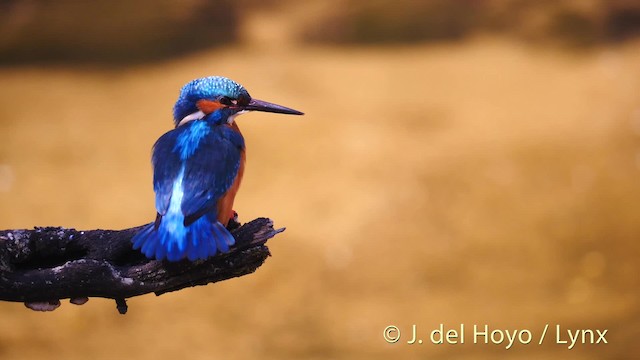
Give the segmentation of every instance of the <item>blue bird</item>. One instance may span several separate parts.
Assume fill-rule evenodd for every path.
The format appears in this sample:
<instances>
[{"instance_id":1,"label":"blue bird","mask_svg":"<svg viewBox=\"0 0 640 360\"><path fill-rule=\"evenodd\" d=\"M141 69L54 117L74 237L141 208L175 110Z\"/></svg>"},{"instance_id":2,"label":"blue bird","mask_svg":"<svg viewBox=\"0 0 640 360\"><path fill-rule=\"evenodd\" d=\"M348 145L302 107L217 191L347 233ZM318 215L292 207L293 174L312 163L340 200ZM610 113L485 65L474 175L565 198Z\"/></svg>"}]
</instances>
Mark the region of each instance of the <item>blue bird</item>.
<instances>
[{"instance_id":1,"label":"blue bird","mask_svg":"<svg viewBox=\"0 0 640 360\"><path fill-rule=\"evenodd\" d=\"M243 86L225 77L214 76L193 80L184 86L173 109L175 128L161 136L154 145L152 159L154 174L153 182L157 215L155 222L146 226L132 238L133 248L139 249L149 258L172 261L205 259L219 252L227 252L235 240L226 227L230 219L234 216L233 203L244 172L245 158L245 142L235 121L236 116L249 111L258 111L298 115L304 113L289 108L252 98Z\"/></svg>"}]
</instances>

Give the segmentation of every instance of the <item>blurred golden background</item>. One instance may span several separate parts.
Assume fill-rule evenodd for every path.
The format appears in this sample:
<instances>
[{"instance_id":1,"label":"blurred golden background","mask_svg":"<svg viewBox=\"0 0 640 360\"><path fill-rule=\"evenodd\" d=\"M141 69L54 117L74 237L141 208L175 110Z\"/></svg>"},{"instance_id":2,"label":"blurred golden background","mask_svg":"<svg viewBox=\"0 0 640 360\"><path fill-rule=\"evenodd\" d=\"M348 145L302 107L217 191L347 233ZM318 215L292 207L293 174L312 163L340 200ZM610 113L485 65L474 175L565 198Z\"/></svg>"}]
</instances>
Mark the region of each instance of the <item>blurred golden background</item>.
<instances>
[{"instance_id":1,"label":"blurred golden background","mask_svg":"<svg viewBox=\"0 0 640 360\"><path fill-rule=\"evenodd\" d=\"M154 219L150 148L157 138L172 127L171 109L181 86L192 78L222 74L244 84L253 96L305 111L304 118L291 118L255 113L239 118L248 148L247 170L235 207L243 221L266 215L288 230L269 242L273 256L255 274L213 285L189 289L157 297L150 295L129 299L129 314L119 316L112 301L93 299L81 308L66 303L53 313L34 313L18 303L0 303L0 359L9 359L381 359L546 359L632 359L640 356L640 186L640 7L636 1L411 0L391 1L340 0L324 1L123 1L102 2L13 0L0 3L0 229L53 225L79 228L128 228ZM426 333L442 323L448 328L488 324L491 329L530 329L533 343L505 350L505 345L473 344L468 332L465 345L405 344L413 323ZM556 323L564 329L608 329L606 345L554 345ZM387 325L399 325L404 337L397 344L386 344L381 333ZM542 347L536 343L546 323L552 327Z\"/></svg>"}]
</instances>

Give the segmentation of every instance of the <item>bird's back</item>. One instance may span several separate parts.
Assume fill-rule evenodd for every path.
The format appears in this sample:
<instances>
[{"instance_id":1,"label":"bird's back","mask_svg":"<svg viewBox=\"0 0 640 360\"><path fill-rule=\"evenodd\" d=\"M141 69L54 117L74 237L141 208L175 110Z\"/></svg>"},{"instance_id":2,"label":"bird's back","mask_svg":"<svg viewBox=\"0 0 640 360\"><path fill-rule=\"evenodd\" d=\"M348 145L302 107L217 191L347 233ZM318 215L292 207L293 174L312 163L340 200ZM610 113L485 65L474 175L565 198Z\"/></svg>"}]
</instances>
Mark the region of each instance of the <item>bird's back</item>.
<instances>
[{"instance_id":1,"label":"bird's back","mask_svg":"<svg viewBox=\"0 0 640 360\"><path fill-rule=\"evenodd\" d=\"M194 258L205 258L216 252L216 248L225 252L234 239L225 228L232 213L233 200L238 189L244 168L244 141L237 127L226 125L215 125L203 120L196 120L165 133L155 144L152 158L154 169L154 189L156 193L156 207L158 214L154 229L139 234L147 240L140 240L137 245L144 250L144 243L148 244L145 254L155 256L166 254L170 260L184 256L189 250L189 246L202 246L191 250Z\"/></svg>"}]
</instances>

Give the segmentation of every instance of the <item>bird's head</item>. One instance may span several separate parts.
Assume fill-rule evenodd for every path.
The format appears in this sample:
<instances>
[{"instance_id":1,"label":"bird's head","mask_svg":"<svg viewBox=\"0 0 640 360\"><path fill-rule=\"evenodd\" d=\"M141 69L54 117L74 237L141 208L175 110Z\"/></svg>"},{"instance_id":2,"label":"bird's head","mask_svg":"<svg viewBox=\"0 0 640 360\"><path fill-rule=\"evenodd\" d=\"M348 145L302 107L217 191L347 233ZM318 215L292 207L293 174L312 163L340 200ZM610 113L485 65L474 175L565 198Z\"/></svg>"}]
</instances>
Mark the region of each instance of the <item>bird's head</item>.
<instances>
[{"instance_id":1,"label":"bird's head","mask_svg":"<svg viewBox=\"0 0 640 360\"><path fill-rule=\"evenodd\" d=\"M174 107L174 122L177 127L190 121L206 118L218 123L232 123L236 116L247 111L258 111L298 115L302 115L303 113L293 109L252 98L244 87L230 79L218 76L213 76L192 80L181 89L180 95Z\"/></svg>"}]
</instances>

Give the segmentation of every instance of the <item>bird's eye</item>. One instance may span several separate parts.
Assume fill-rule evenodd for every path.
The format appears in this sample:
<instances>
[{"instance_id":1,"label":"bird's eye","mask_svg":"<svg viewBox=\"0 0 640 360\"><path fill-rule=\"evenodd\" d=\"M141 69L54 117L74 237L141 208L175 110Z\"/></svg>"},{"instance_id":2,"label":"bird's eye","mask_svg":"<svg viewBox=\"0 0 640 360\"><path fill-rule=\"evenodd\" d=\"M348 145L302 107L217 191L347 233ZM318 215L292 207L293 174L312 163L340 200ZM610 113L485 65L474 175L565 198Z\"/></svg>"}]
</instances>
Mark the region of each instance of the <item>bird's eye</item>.
<instances>
[{"instance_id":1,"label":"bird's eye","mask_svg":"<svg viewBox=\"0 0 640 360\"><path fill-rule=\"evenodd\" d=\"M241 94L238 99L238 104L242 106L246 106L250 101L251 100L248 96Z\"/></svg>"},{"instance_id":2,"label":"bird's eye","mask_svg":"<svg viewBox=\"0 0 640 360\"><path fill-rule=\"evenodd\" d=\"M221 104L229 106L233 105L233 102L231 98L224 96L220 98L219 101Z\"/></svg>"}]
</instances>

